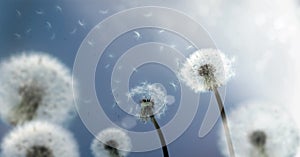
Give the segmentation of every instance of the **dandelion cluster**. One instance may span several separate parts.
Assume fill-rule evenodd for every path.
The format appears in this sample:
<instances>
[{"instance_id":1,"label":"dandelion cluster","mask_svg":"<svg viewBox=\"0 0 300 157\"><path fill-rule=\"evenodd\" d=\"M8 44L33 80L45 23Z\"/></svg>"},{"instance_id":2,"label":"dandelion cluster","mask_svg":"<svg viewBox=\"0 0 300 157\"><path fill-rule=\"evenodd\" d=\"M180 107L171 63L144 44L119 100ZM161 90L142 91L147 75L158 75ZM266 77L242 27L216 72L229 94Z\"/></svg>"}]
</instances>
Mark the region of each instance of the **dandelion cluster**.
<instances>
[{"instance_id":1,"label":"dandelion cluster","mask_svg":"<svg viewBox=\"0 0 300 157\"><path fill-rule=\"evenodd\" d=\"M127 156L132 147L131 142L131 140L127 134L123 131L119 129L115 128L108 128L98 133L98 134L91 144L91 148L92 152L95 157L123 157Z\"/></svg>"},{"instance_id":2,"label":"dandelion cluster","mask_svg":"<svg viewBox=\"0 0 300 157\"><path fill-rule=\"evenodd\" d=\"M299 143L299 134L298 129L295 124L293 120L290 116L285 110L285 109L279 106L262 103L248 103L246 104L241 104L241 106L232 112L229 117L229 127L232 133L232 139L237 157L251 157L255 156L270 157L287 157L294 156L298 147ZM222 152L225 156L229 156L223 131L221 128L220 133L220 147Z\"/></svg>"},{"instance_id":3,"label":"dandelion cluster","mask_svg":"<svg viewBox=\"0 0 300 157\"><path fill-rule=\"evenodd\" d=\"M63 128L57 125L46 122L37 121L33 121L27 123L23 125L18 126L7 135L4 139L1 146L2 152L1 156L4 157L79 157L78 146L71 133Z\"/></svg>"},{"instance_id":4,"label":"dandelion cluster","mask_svg":"<svg viewBox=\"0 0 300 157\"><path fill-rule=\"evenodd\" d=\"M196 92L211 91L215 87L217 88L225 84L234 74L232 67L233 59L228 59L220 50L214 49L202 49L197 51L190 55L180 69L178 74L180 79L188 86Z\"/></svg>"},{"instance_id":5,"label":"dandelion cluster","mask_svg":"<svg viewBox=\"0 0 300 157\"><path fill-rule=\"evenodd\" d=\"M150 116L154 116L154 115L158 117L164 113L165 112L168 101L167 100L167 94L163 86L159 84L156 84L144 83L139 86L137 86L131 89L129 93L129 96L137 100L138 103L135 104L135 111L139 113L135 114L142 120L144 121L148 121L150 117Z\"/></svg>"},{"instance_id":6,"label":"dandelion cluster","mask_svg":"<svg viewBox=\"0 0 300 157\"><path fill-rule=\"evenodd\" d=\"M27 121L35 120L35 119L51 121L52 122L61 124L70 120L75 112L73 104L72 80L70 70L57 60L45 54L35 53L30 54L23 54L14 56L7 60L3 61L0 65L0 74L1 72L0 83L1 87L0 92L0 114L3 120L8 123L14 125L22 124Z\"/></svg>"}]
</instances>

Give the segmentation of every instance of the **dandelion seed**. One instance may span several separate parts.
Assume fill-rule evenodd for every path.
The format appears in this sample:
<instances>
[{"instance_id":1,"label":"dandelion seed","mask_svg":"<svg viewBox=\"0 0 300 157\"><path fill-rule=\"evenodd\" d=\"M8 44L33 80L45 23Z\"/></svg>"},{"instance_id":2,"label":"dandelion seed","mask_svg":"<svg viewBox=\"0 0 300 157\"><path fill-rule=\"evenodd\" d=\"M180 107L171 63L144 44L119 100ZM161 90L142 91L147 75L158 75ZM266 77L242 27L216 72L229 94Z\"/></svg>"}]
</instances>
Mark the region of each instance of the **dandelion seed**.
<instances>
[{"instance_id":1,"label":"dandelion seed","mask_svg":"<svg viewBox=\"0 0 300 157\"><path fill-rule=\"evenodd\" d=\"M20 17L22 14L19 10L16 9L17 16Z\"/></svg>"},{"instance_id":2,"label":"dandelion seed","mask_svg":"<svg viewBox=\"0 0 300 157\"><path fill-rule=\"evenodd\" d=\"M193 48L195 46L192 45L190 45L186 47L186 50L189 50Z\"/></svg>"},{"instance_id":3,"label":"dandelion seed","mask_svg":"<svg viewBox=\"0 0 300 157\"><path fill-rule=\"evenodd\" d=\"M29 34L32 30L33 29L29 28L24 32L27 34Z\"/></svg>"},{"instance_id":4,"label":"dandelion seed","mask_svg":"<svg viewBox=\"0 0 300 157\"><path fill-rule=\"evenodd\" d=\"M229 128L234 136L232 137L233 143L235 147L236 156L239 157L289 157L296 155L299 144L299 132L297 127L295 123L290 115L283 107L272 104L263 103L259 102L243 103L239 107L232 111L228 118L230 122ZM219 132L220 138L219 145L224 156L229 156L225 140L223 131L221 129Z\"/></svg>"},{"instance_id":5,"label":"dandelion seed","mask_svg":"<svg viewBox=\"0 0 300 157\"><path fill-rule=\"evenodd\" d=\"M82 27L86 27L84 26L86 25L84 21L78 20L78 24Z\"/></svg>"},{"instance_id":6,"label":"dandelion seed","mask_svg":"<svg viewBox=\"0 0 300 157\"><path fill-rule=\"evenodd\" d=\"M52 29L52 24L48 21L46 21L46 26L48 30Z\"/></svg>"},{"instance_id":7,"label":"dandelion seed","mask_svg":"<svg viewBox=\"0 0 300 157\"><path fill-rule=\"evenodd\" d=\"M158 33L160 34L165 32L165 30L159 30Z\"/></svg>"},{"instance_id":8,"label":"dandelion seed","mask_svg":"<svg viewBox=\"0 0 300 157\"><path fill-rule=\"evenodd\" d=\"M223 102L217 88L221 87L223 85L234 75L232 69L231 71L231 66L232 60L227 59L223 53L218 50L214 49L202 49L195 52L189 56L186 61L180 69L178 74L180 79L188 86L196 92L213 91L218 104L218 105L222 119L224 129L230 154L231 157L235 157L233 146L230 133L227 122L227 118L223 103Z\"/></svg>"},{"instance_id":9,"label":"dandelion seed","mask_svg":"<svg viewBox=\"0 0 300 157\"><path fill-rule=\"evenodd\" d=\"M93 141L91 145L91 149L94 156L97 157L125 157L127 156L129 151L131 151L132 146L130 137L123 131L119 129L115 128L109 128L100 132Z\"/></svg>"},{"instance_id":10,"label":"dandelion seed","mask_svg":"<svg viewBox=\"0 0 300 157\"><path fill-rule=\"evenodd\" d=\"M133 69L133 72L138 72L137 68L135 67L133 67L132 71Z\"/></svg>"},{"instance_id":11,"label":"dandelion seed","mask_svg":"<svg viewBox=\"0 0 300 157\"><path fill-rule=\"evenodd\" d=\"M46 122L37 121L33 122L29 122L24 125L19 126L14 129L5 137L1 146L2 153L1 156L4 157L72 157L79 157L79 153L77 144L74 138L70 132L59 126Z\"/></svg>"},{"instance_id":12,"label":"dandelion seed","mask_svg":"<svg viewBox=\"0 0 300 157\"><path fill-rule=\"evenodd\" d=\"M114 58L114 55L113 54L109 54L108 57L110 58Z\"/></svg>"},{"instance_id":13,"label":"dandelion seed","mask_svg":"<svg viewBox=\"0 0 300 157\"><path fill-rule=\"evenodd\" d=\"M77 32L77 28L75 28L69 33L71 34L75 34Z\"/></svg>"},{"instance_id":14,"label":"dandelion seed","mask_svg":"<svg viewBox=\"0 0 300 157\"><path fill-rule=\"evenodd\" d=\"M22 38L21 34L17 33L14 33L15 38L19 40L20 39Z\"/></svg>"},{"instance_id":15,"label":"dandelion seed","mask_svg":"<svg viewBox=\"0 0 300 157\"><path fill-rule=\"evenodd\" d=\"M141 34L139 32L135 31L134 30L134 34L137 41L138 40L141 38Z\"/></svg>"},{"instance_id":16,"label":"dandelion seed","mask_svg":"<svg viewBox=\"0 0 300 157\"><path fill-rule=\"evenodd\" d=\"M90 46L94 46L94 42L92 40L88 40L87 42Z\"/></svg>"},{"instance_id":17,"label":"dandelion seed","mask_svg":"<svg viewBox=\"0 0 300 157\"><path fill-rule=\"evenodd\" d=\"M105 10L99 10L99 13L102 14L106 14L110 11L107 9Z\"/></svg>"},{"instance_id":18,"label":"dandelion seed","mask_svg":"<svg viewBox=\"0 0 300 157\"><path fill-rule=\"evenodd\" d=\"M138 116L142 121L146 122L150 119L156 129L160 139L164 157L169 157L169 155L167 147L164 136L156 119L155 116L160 117L160 115L164 113L166 109L166 106L168 102L167 99L167 95L165 89L163 89L163 87L158 84L150 84L144 81L141 85L131 89L129 95L134 98L135 97L138 99L139 103L134 105L136 109L140 110Z\"/></svg>"},{"instance_id":19,"label":"dandelion seed","mask_svg":"<svg viewBox=\"0 0 300 157\"><path fill-rule=\"evenodd\" d=\"M108 69L110 66L110 64L106 64L108 65L105 65L105 69Z\"/></svg>"},{"instance_id":20,"label":"dandelion seed","mask_svg":"<svg viewBox=\"0 0 300 157\"><path fill-rule=\"evenodd\" d=\"M175 82L170 82L169 85L173 87L176 92L177 90L177 86Z\"/></svg>"},{"instance_id":21,"label":"dandelion seed","mask_svg":"<svg viewBox=\"0 0 300 157\"><path fill-rule=\"evenodd\" d=\"M33 53L31 54L23 54L11 57L10 59L3 61L0 65L0 72L2 75L0 79L1 88L0 93L0 114L3 120L8 123L14 125L22 124L22 123L36 119L44 120L56 123L66 123L74 116L75 110L73 104L72 80L70 71L56 59L44 54Z\"/></svg>"},{"instance_id":22,"label":"dandelion seed","mask_svg":"<svg viewBox=\"0 0 300 157\"><path fill-rule=\"evenodd\" d=\"M55 6L57 7L55 7L57 11L62 12L62 7L58 5Z\"/></svg>"}]
</instances>

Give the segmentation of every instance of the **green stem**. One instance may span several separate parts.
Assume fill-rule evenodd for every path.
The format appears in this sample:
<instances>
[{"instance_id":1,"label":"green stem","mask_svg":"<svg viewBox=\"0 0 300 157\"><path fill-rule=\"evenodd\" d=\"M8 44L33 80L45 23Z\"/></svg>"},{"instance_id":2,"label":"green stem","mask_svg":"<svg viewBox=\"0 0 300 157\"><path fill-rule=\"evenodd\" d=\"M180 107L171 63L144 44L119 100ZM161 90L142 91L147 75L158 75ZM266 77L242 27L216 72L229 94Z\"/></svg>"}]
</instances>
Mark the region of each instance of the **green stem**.
<instances>
[{"instance_id":1,"label":"green stem","mask_svg":"<svg viewBox=\"0 0 300 157\"><path fill-rule=\"evenodd\" d=\"M227 143L229 151L231 157L235 157L234 149L233 146L230 133L228 125L227 118L224 107L222 100L218 91L216 87L214 87L213 90L214 93L217 101L221 116L222 120L225 133Z\"/></svg>"},{"instance_id":2,"label":"green stem","mask_svg":"<svg viewBox=\"0 0 300 157\"><path fill-rule=\"evenodd\" d=\"M162 147L164 157L169 157L168 149L165 141L164 136L161 130L159 125L156 120L154 116L150 116L151 120L155 127L159 136Z\"/></svg>"}]
</instances>

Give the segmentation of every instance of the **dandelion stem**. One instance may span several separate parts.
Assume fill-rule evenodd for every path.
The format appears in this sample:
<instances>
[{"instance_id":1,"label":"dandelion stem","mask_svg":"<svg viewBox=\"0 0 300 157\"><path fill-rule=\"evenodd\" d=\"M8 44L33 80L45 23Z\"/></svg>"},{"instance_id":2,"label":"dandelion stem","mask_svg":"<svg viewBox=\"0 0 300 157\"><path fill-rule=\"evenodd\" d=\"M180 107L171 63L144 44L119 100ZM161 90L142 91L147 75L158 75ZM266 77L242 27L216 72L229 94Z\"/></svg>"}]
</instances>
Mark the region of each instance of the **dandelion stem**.
<instances>
[{"instance_id":1,"label":"dandelion stem","mask_svg":"<svg viewBox=\"0 0 300 157\"><path fill-rule=\"evenodd\" d=\"M215 95L217 101L221 116L224 129L227 143L229 151L231 157L235 157L234 149L233 146L230 133L228 125L227 118L224 107L223 103L218 90L217 87L213 87L213 91Z\"/></svg>"},{"instance_id":2,"label":"dandelion stem","mask_svg":"<svg viewBox=\"0 0 300 157\"><path fill-rule=\"evenodd\" d=\"M165 157L169 157L168 149L166 144L164 136L160 128L160 127L155 118L153 114L151 117L150 115L151 120L155 127L159 136L162 147L163 152L164 156Z\"/></svg>"},{"instance_id":3,"label":"dandelion stem","mask_svg":"<svg viewBox=\"0 0 300 157\"><path fill-rule=\"evenodd\" d=\"M267 153L266 152L264 147L260 149L260 157L268 157Z\"/></svg>"}]
</instances>

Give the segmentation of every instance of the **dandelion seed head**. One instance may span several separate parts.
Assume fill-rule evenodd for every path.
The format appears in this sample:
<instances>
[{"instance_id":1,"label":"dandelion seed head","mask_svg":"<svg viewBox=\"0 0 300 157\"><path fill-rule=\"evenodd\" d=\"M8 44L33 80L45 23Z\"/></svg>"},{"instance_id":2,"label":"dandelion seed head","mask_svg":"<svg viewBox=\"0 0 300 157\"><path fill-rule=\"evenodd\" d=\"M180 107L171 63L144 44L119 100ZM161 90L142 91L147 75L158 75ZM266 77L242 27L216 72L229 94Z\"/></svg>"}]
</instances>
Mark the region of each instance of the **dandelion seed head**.
<instances>
[{"instance_id":1,"label":"dandelion seed head","mask_svg":"<svg viewBox=\"0 0 300 157\"><path fill-rule=\"evenodd\" d=\"M155 104L153 100L149 99L142 99L140 103L141 107L140 118L145 121L148 121L148 118L151 118L149 117L154 116L154 108Z\"/></svg>"},{"instance_id":2,"label":"dandelion seed head","mask_svg":"<svg viewBox=\"0 0 300 157\"><path fill-rule=\"evenodd\" d=\"M93 141L91 145L91 149L94 156L97 157L123 157L127 156L132 147L130 138L129 137L125 132L119 129L115 128L109 128L100 132Z\"/></svg>"},{"instance_id":3,"label":"dandelion seed head","mask_svg":"<svg viewBox=\"0 0 300 157\"><path fill-rule=\"evenodd\" d=\"M57 125L46 122L38 121L33 121L27 123L23 125L18 126L9 133L4 139L1 146L2 152L1 156L4 157L71 157L69 156L75 157L79 157L78 147L76 142L72 134L68 131L61 127Z\"/></svg>"},{"instance_id":4,"label":"dandelion seed head","mask_svg":"<svg viewBox=\"0 0 300 157\"><path fill-rule=\"evenodd\" d=\"M214 85L215 86L218 86L218 82L217 82L215 77L214 74L216 71L215 67L213 65L209 64L205 64L201 66L200 66L198 70L200 76L204 78L204 83L207 87L208 90L213 90Z\"/></svg>"},{"instance_id":5,"label":"dandelion seed head","mask_svg":"<svg viewBox=\"0 0 300 157\"><path fill-rule=\"evenodd\" d=\"M72 119L75 113L73 102L72 81L71 74L68 68L66 67L57 60L45 54L37 53L30 54L23 54L14 56L7 60L4 60L0 65L0 71L1 75L0 82L1 87L0 92L0 114L2 119L7 123L14 125L21 124L27 121L33 120L35 119L44 120L60 124L65 123ZM75 86L74 90L76 90Z\"/></svg>"},{"instance_id":6,"label":"dandelion seed head","mask_svg":"<svg viewBox=\"0 0 300 157\"><path fill-rule=\"evenodd\" d=\"M264 131L256 130L257 131L252 131L254 132L250 133L249 138L250 142L253 146L258 147L260 148L265 146L267 140L267 136L265 132Z\"/></svg>"},{"instance_id":7,"label":"dandelion seed head","mask_svg":"<svg viewBox=\"0 0 300 157\"><path fill-rule=\"evenodd\" d=\"M143 83L140 85L135 87L130 90L129 94L137 103L132 105L135 110L137 118L138 117L143 121L145 122L149 120L150 116L154 116L159 117L165 112L167 105L168 101L167 100L167 94L165 88L160 84L152 84L145 82L147 83Z\"/></svg>"},{"instance_id":8,"label":"dandelion seed head","mask_svg":"<svg viewBox=\"0 0 300 157\"><path fill-rule=\"evenodd\" d=\"M234 74L232 68L232 64L235 59L228 59L220 50L214 49L202 49L195 52L188 57L186 61L180 68L178 75L181 80L188 86L196 92L202 92L211 90L215 87L219 87L227 83L227 82Z\"/></svg>"},{"instance_id":9,"label":"dandelion seed head","mask_svg":"<svg viewBox=\"0 0 300 157\"><path fill-rule=\"evenodd\" d=\"M9 118L11 124L16 125L19 123L22 123L26 121L31 121L34 117L35 119L36 113L38 108L41 103L43 97L44 91L44 87L43 89L41 85L38 85L34 82L30 83L19 87L18 94L22 97L19 105L14 108L12 113Z\"/></svg>"},{"instance_id":10,"label":"dandelion seed head","mask_svg":"<svg viewBox=\"0 0 300 157\"><path fill-rule=\"evenodd\" d=\"M262 150L269 156L276 157L286 157L295 156L297 149L299 145L299 132L297 127L289 113L281 106L279 106L272 104L257 102L250 102L242 104L236 109L231 112L228 117L229 123L229 128L232 135L232 140L234 147L235 152L237 157L251 157L255 154L259 154L259 151ZM219 144L222 154L229 157L229 153L227 147L225 135L223 130L221 126L219 131L220 139Z\"/></svg>"},{"instance_id":11,"label":"dandelion seed head","mask_svg":"<svg viewBox=\"0 0 300 157\"><path fill-rule=\"evenodd\" d=\"M54 157L52 151L46 147L44 146L33 146L33 147L27 150L26 157Z\"/></svg>"}]
</instances>

